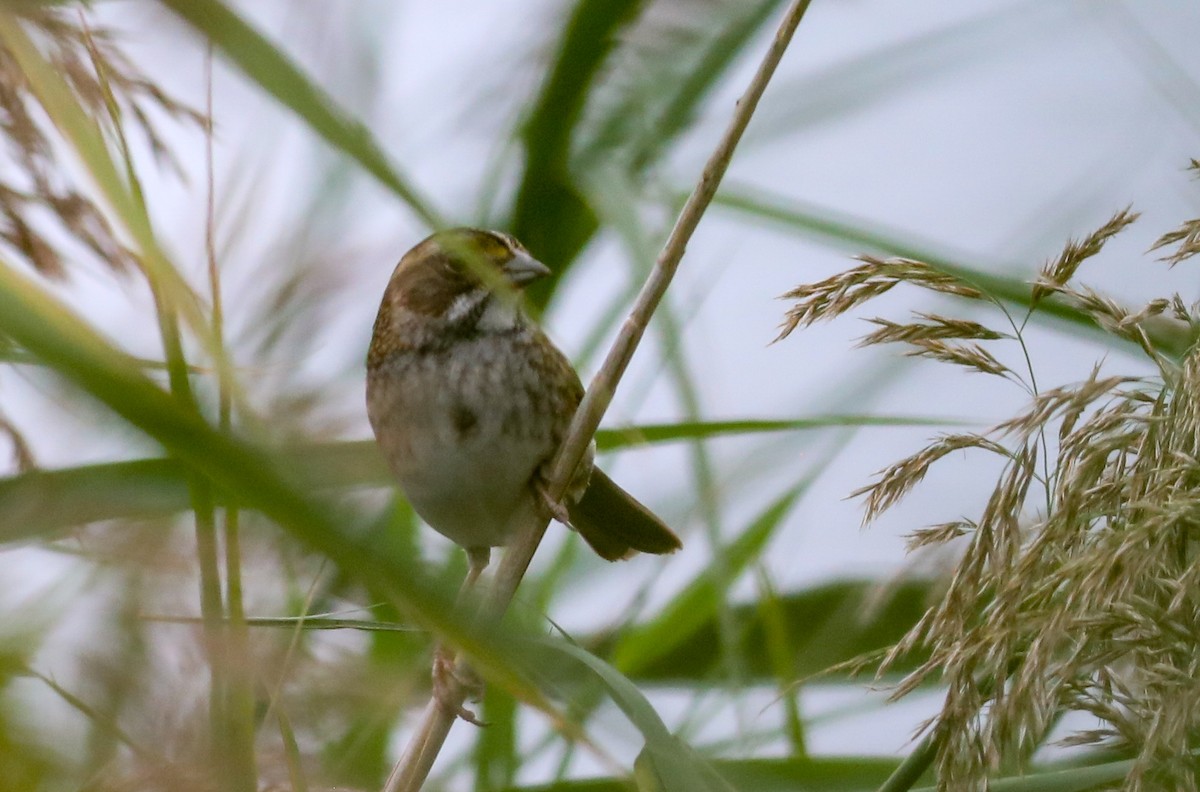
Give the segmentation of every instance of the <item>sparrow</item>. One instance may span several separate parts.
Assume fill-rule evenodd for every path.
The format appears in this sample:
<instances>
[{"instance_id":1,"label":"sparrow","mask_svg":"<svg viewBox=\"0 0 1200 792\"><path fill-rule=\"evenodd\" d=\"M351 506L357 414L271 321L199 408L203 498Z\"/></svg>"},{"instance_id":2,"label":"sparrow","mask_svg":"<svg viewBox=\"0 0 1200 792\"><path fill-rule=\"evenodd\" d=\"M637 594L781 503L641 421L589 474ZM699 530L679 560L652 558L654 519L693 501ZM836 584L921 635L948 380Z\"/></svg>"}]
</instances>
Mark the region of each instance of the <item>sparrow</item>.
<instances>
[{"instance_id":1,"label":"sparrow","mask_svg":"<svg viewBox=\"0 0 1200 792\"><path fill-rule=\"evenodd\" d=\"M488 564L491 548L507 544L517 529L513 518L531 498L543 499L551 514L578 532L597 554L608 560L624 559L636 552L666 554L681 548L680 539L649 510L593 465L594 442L583 459L561 504L550 503L544 494L545 474L585 391L570 361L522 310L522 289L551 272L508 233L470 228L441 230L417 244L400 259L384 292L367 356L366 401L368 417L379 446L404 496L428 525L466 550L470 563L466 586L471 585Z\"/></svg>"}]
</instances>

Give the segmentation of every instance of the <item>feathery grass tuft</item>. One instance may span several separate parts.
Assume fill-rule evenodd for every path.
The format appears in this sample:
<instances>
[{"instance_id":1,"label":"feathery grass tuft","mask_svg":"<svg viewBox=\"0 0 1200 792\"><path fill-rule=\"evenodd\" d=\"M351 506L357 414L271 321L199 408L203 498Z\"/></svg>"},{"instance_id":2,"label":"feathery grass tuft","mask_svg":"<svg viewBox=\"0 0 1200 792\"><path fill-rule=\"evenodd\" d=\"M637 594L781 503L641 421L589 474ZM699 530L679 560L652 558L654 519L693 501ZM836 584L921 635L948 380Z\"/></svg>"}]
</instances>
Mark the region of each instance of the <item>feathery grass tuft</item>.
<instances>
[{"instance_id":1,"label":"feathery grass tuft","mask_svg":"<svg viewBox=\"0 0 1200 792\"><path fill-rule=\"evenodd\" d=\"M1083 263L1100 252L1107 241L1137 220L1139 215L1127 208L1115 214L1109 221L1080 241L1070 240L1058 258L1045 264L1033 289L1032 295L1034 302L1059 288L1072 279Z\"/></svg>"},{"instance_id":2,"label":"feathery grass tuft","mask_svg":"<svg viewBox=\"0 0 1200 792\"><path fill-rule=\"evenodd\" d=\"M1147 322L1167 320L1193 326L1194 311L1176 294L1131 311L1109 296L1072 282L1081 265L1138 217L1127 208L1046 265L1031 288L1032 311L1048 296L1070 302L1111 334L1138 342L1157 375L1103 374L1098 363L1084 381L1039 389L1033 368L1020 378L982 345L1025 344L1021 326L1011 319L1014 335L996 333L975 322L926 316L909 325L873 318L876 327L859 345L899 342L913 347L908 353L998 374L1022 383L1031 396L1024 410L980 434L945 435L881 472L874 482L852 494L865 498L865 522L871 522L913 490L934 463L959 450L982 449L1006 460L990 494L975 515L917 530L909 536L910 550L958 542L962 550L942 597L881 660L879 674L920 651L928 657L893 690L897 698L935 680L946 687L945 705L929 725L936 750L937 783L940 790L983 790L991 772L1028 760L1066 713L1087 713L1104 725L1067 736L1067 745L1103 744L1132 756L1124 789L1197 789L1196 736L1200 731L1200 491L1200 354L1193 347L1177 360L1154 348L1145 329ZM783 335L817 320L836 316L904 282L954 294L917 262L872 262L786 295L800 301L788 314ZM967 292L959 295L976 301L989 295Z\"/></svg>"},{"instance_id":3,"label":"feathery grass tuft","mask_svg":"<svg viewBox=\"0 0 1200 792\"><path fill-rule=\"evenodd\" d=\"M1152 251L1176 244L1176 250L1160 259L1167 262L1173 267L1200 252L1200 218L1187 220L1178 228L1161 236L1151 247ZM1200 179L1200 160L1192 159L1189 166L1196 177Z\"/></svg>"},{"instance_id":4,"label":"feathery grass tuft","mask_svg":"<svg viewBox=\"0 0 1200 792\"><path fill-rule=\"evenodd\" d=\"M64 171L54 143L56 136L29 96L29 82L10 50L0 47L0 133L13 166L0 180L0 240L43 275L62 278L68 274L68 253L62 245L62 231L94 254L96 260L119 272L132 268L134 257L112 228L99 206ZM24 26L40 43L48 62L66 80L79 104L101 122L109 117L110 102L128 111L152 152L163 163L178 169L167 145L146 112L151 107L202 126L203 116L175 100L137 70L114 43L107 30L89 28L83 20L65 11L20 3L15 10ZM42 223L34 210L47 210L57 223Z\"/></svg>"},{"instance_id":5,"label":"feathery grass tuft","mask_svg":"<svg viewBox=\"0 0 1200 792\"><path fill-rule=\"evenodd\" d=\"M798 328L807 327L819 321L832 319L866 302L887 292L900 283L905 283L936 292L972 299L981 299L984 295L978 288L923 262L904 258L881 259L865 255L859 257L863 264L820 282L801 286L782 295L781 299L795 300L796 304L788 310L776 341L784 339Z\"/></svg>"}]
</instances>

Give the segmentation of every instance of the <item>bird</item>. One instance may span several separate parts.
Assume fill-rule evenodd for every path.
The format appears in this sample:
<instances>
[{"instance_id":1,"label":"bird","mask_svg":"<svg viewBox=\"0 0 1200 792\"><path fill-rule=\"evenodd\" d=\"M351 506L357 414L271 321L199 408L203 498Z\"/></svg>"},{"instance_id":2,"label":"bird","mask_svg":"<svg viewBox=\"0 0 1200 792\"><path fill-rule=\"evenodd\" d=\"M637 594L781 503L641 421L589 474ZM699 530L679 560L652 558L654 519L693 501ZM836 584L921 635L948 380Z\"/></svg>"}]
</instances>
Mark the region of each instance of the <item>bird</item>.
<instances>
[{"instance_id":1,"label":"bird","mask_svg":"<svg viewBox=\"0 0 1200 792\"><path fill-rule=\"evenodd\" d=\"M545 491L547 471L585 391L569 359L523 310L523 289L552 272L509 233L473 228L453 228L435 232L402 255L384 290L366 360L366 408L375 439L401 492L426 524L467 551L469 566L464 588L472 586L489 563L491 548L508 544L518 528L515 518L535 498L554 517L574 529L601 558L616 561L637 553L668 554L682 547L679 537L648 509L594 465L594 440L581 462L561 503L551 502Z\"/></svg>"}]
</instances>

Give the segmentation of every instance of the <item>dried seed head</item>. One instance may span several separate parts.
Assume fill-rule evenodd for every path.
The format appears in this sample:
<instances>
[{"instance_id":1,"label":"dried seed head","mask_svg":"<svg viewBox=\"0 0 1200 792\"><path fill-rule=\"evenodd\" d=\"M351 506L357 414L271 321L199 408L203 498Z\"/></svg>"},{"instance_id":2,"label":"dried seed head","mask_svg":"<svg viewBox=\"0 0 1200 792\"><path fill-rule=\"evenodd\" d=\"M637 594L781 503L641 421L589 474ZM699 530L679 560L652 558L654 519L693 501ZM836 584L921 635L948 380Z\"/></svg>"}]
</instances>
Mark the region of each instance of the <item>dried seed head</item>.
<instances>
[{"instance_id":1,"label":"dried seed head","mask_svg":"<svg viewBox=\"0 0 1200 792\"><path fill-rule=\"evenodd\" d=\"M864 523L870 522L897 502L924 478L933 463L955 451L971 448L988 450L1007 457L1009 453L1004 447L979 434L951 434L941 436L928 446L915 454L880 471L876 482L853 492L850 497L859 497L865 495L867 499Z\"/></svg>"},{"instance_id":2,"label":"dried seed head","mask_svg":"<svg viewBox=\"0 0 1200 792\"><path fill-rule=\"evenodd\" d=\"M906 283L933 291L973 299L980 299L984 296L977 288L926 263L904 258L881 259L869 256L860 256L863 264L820 282L800 286L782 295L781 299L796 300L796 304L787 312L776 340L781 340L798 328L809 326L817 321L835 318L849 310L889 291L899 283Z\"/></svg>"},{"instance_id":3,"label":"dried seed head","mask_svg":"<svg viewBox=\"0 0 1200 792\"><path fill-rule=\"evenodd\" d=\"M1098 364L1084 381L1041 390L1030 385L1031 401L1021 412L984 433L948 435L880 472L873 483L852 494L865 497L865 522L893 506L924 478L933 463L960 449L980 448L1002 458L1003 468L978 514L915 531L909 538L910 549L952 543L961 554L938 602L878 661L881 674L902 657L925 656L894 690L897 698L936 678L947 689L942 711L930 726L942 741L937 758L940 790L985 789L989 772L1003 761L1028 759L1064 712L1082 712L1099 719L1102 727L1073 735L1071 743L1109 742L1135 757L1124 789L1198 789L1194 739L1200 730L1200 506L1200 349L1195 346L1198 309L1175 295L1130 311L1103 293L1071 282L1081 265L1138 216L1126 209L1043 268L1032 292L1033 303L1053 292L1114 334L1136 341L1159 367L1159 377L1103 376ZM956 296L979 297L979 292L918 262L864 258L861 266L787 295L798 301L784 325L783 336L799 326L839 315L904 281ZM1007 337L975 322L919 313L907 324L879 318L860 344L905 343L909 353L1016 379L981 343ZM1163 238L1191 256L1200 223ZM1164 324L1173 325L1178 344L1162 345Z\"/></svg>"},{"instance_id":4,"label":"dried seed head","mask_svg":"<svg viewBox=\"0 0 1200 792\"><path fill-rule=\"evenodd\" d=\"M950 344L942 340L925 338L927 339L913 339L908 342L913 348L904 354L911 357L923 357L950 363L983 373L1002 376L1007 374L1011 371L979 344Z\"/></svg>"},{"instance_id":5,"label":"dried seed head","mask_svg":"<svg viewBox=\"0 0 1200 792\"><path fill-rule=\"evenodd\" d=\"M974 530L976 526L972 521L961 519L915 530L906 536L906 546L909 552L928 546L944 544L966 535Z\"/></svg>"},{"instance_id":6,"label":"dried seed head","mask_svg":"<svg viewBox=\"0 0 1200 792\"><path fill-rule=\"evenodd\" d=\"M0 46L0 126L13 167L0 178L0 241L40 272L51 277L64 277L67 271L61 250L62 229L109 267L119 271L133 266L134 257L110 226L103 211L64 174L54 143L59 134L44 118L22 68L8 50ZM13 9L41 47L45 59L65 79L79 103L107 130L116 131L126 123L121 117L122 110L128 110L136 127L159 159L174 167L166 144L147 117L144 106L153 106L169 115L202 123L202 117L175 101L137 71L114 44L109 32L89 29L73 15L33 3L21 3Z\"/></svg>"},{"instance_id":7,"label":"dried seed head","mask_svg":"<svg viewBox=\"0 0 1200 792\"><path fill-rule=\"evenodd\" d=\"M1032 290L1032 298L1035 303L1048 294L1061 288L1071 279L1084 261L1100 252L1106 242L1136 220L1140 216L1127 208L1117 213L1104 225L1080 241L1070 241L1056 260L1047 262Z\"/></svg>"},{"instance_id":8,"label":"dried seed head","mask_svg":"<svg viewBox=\"0 0 1200 792\"><path fill-rule=\"evenodd\" d=\"M994 331L974 321L946 317L938 315L915 312L913 316L926 321L901 324L877 317L867 320L880 328L859 340L858 346L931 339L948 340L996 340L1013 336Z\"/></svg>"},{"instance_id":9,"label":"dried seed head","mask_svg":"<svg viewBox=\"0 0 1200 792\"><path fill-rule=\"evenodd\" d=\"M1200 219L1192 219L1184 223L1177 229L1163 235L1151 246L1150 251L1157 250L1172 245L1177 245L1176 249L1160 259L1169 263L1172 267L1200 252Z\"/></svg>"}]
</instances>

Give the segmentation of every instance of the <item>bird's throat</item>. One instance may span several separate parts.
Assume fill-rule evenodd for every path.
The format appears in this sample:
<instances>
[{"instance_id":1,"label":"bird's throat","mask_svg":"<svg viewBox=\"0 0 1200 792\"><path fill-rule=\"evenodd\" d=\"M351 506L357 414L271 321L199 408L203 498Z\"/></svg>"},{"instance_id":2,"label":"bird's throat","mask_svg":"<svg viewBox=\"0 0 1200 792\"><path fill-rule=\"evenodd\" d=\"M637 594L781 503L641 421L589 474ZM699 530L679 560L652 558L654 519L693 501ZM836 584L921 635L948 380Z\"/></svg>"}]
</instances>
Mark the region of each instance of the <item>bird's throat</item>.
<instances>
[{"instance_id":1,"label":"bird's throat","mask_svg":"<svg viewBox=\"0 0 1200 792\"><path fill-rule=\"evenodd\" d=\"M450 305L446 313L446 322L460 331L460 335L488 334L509 332L523 326L524 320L519 299L514 296L496 294L483 289L474 289L457 295Z\"/></svg>"}]
</instances>

